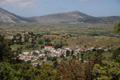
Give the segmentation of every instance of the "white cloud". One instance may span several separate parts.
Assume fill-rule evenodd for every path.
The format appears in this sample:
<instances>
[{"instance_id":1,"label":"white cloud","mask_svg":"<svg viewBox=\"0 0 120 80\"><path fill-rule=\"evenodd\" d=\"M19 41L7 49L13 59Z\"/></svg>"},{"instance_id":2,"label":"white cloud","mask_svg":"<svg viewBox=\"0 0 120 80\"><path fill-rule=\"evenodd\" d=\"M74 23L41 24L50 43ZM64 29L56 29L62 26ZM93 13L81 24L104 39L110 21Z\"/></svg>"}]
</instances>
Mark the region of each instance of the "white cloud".
<instances>
[{"instance_id":1,"label":"white cloud","mask_svg":"<svg viewBox=\"0 0 120 80\"><path fill-rule=\"evenodd\" d=\"M29 7L37 7L37 5L35 4L37 0L0 0L0 6L4 5L8 5L6 4L11 3L15 6L22 7L22 8Z\"/></svg>"}]
</instances>

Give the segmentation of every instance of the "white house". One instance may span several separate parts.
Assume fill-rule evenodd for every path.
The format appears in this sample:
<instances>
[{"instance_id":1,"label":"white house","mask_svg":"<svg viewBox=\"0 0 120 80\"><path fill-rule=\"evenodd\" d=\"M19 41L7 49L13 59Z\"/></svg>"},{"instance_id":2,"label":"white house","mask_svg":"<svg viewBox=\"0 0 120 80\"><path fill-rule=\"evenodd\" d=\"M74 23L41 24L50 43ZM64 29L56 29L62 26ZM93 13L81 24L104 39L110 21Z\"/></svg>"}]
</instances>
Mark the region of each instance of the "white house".
<instances>
[{"instance_id":1,"label":"white house","mask_svg":"<svg viewBox=\"0 0 120 80\"><path fill-rule=\"evenodd\" d=\"M45 46L44 48L45 50L49 50L50 51L54 49L52 46Z\"/></svg>"},{"instance_id":2,"label":"white house","mask_svg":"<svg viewBox=\"0 0 120 80\"><path fill-rule=\"evenodd\" d=\"M24 52L21 54L27 55L30 53L28 52Z\"/></svg>"},{"instance_id":3,"label":"white house","mask_svg":"<svg viewBox=\"0 0 120 80\"><path fill-rule=\"evenodd\" d=\"M41 52L37 50L33 51L38 54Z\"/></svg>"},{"instance_id":4,"label":"white house","mask_svg":"<svg viewBox=\"0 0 120 80\"><path fill-rule=\"evenodd\" d=\"M40 57L45 57L45 54L39 54Z\"/></svg>"}]
</instances>

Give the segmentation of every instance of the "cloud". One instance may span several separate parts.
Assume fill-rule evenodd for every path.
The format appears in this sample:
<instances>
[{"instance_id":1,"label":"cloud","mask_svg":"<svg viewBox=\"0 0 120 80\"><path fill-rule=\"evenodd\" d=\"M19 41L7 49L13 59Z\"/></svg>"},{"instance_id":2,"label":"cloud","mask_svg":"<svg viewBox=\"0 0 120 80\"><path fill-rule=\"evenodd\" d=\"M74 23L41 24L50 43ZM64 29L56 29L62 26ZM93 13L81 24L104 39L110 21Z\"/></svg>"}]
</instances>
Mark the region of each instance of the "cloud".
<instances>
[{"instance_id":1,"label":"cloud","mask_svg":"<svg viewBox=\"0 0 120 80\"><path fill-rule=\"evenodd\" d=\"M36 0L0 0L0 6L10 4L8 3L12 3L14 6L23 7L21 8L30 7L37 7L37 5L35 3L38 1Z\"/></svg>"}]
</instances>

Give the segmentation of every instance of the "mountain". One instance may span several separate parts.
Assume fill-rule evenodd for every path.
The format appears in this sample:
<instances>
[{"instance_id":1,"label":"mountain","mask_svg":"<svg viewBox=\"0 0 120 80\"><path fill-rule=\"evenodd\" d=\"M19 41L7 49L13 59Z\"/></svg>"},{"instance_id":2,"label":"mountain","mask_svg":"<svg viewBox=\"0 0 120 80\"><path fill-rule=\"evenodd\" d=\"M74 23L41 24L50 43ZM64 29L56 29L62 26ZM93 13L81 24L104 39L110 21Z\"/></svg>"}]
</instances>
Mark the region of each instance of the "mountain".
<instances>
[{"instance_id":1,"label":"mountain","mask_svg":"<svg viewBox=\"0 0 120 80\"><path fill-rule=\"evenodd\" d=\"M116 16L104 17L95 17L82 13L78 11L71 11L73 12L60 13L47 15L38 17L32 17L30 18L36 22L41 23L115 23L119 22L120 18L120 16Z\"/></svg>"},{"instance_id":2,"label":"mountain","mask_svg":"<svg viewBox=\"0 0 120 80\"><path fill-rule=\"evenodd\" d=\"M63 13L59 13L47 15L36 17L32 17L28 18L19 16L9 12L1 8L0 9L0 23L29 23L33 22L38 23L69 23L67 24L72 23L70 24L75 23L73 24L78 23L115 23L119 22L120 18L120 16L116 16L104 17L96 17L88 15L78 11L67 12Z\"/></svg>"},{"instance_id":3,"label":"mountain","mask_svg":"<svg viewBox=\"0 0 120 80\"><path fill-rule=\"evenodd\" d=\"M0 23L21 23L32 22L29 18L21 17L7 11L1 8L0 9Z\"/></svg>"},{"instance_id":4,"label":"mountain","mask_svg":"<svg viewBox=\"0 0 120 80\"><path fill-rule=\"evenodd\" d=\"M30 18L32 19L39 23L81 23L85 21L86 19L90 18L94 18L94 17L87 15L78 11L74 11L72 12L60 13L47 15L38 17L34 17Z\"/></svg>"}]
</instances>

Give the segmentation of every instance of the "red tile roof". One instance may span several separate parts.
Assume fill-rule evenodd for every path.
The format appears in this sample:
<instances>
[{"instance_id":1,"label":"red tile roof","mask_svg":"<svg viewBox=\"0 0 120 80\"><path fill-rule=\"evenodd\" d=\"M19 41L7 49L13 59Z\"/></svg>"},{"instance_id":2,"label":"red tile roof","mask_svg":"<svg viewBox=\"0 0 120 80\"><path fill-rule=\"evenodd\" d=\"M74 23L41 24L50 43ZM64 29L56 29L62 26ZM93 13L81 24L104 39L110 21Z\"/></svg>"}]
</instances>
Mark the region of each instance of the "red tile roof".
<instances>
[{"instance_id":1,"label":"red tile roof","mask_svg":"<svg viewBox=\"0 0 120 80\"><path fill-rule=\"evenodd\" d=\"M51 46L44 46L47 47L53 47Z\"/></svg>"},{"instance_id":2,"label":"red tile roof","mask_svg":"<svg viewBox=\"0 0 120 80\"><path fill-rule=\"evenodd\" d=\"M54 53L49 53L46 55L52 55Z\"/></svg>"}]
</instances>

